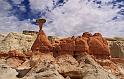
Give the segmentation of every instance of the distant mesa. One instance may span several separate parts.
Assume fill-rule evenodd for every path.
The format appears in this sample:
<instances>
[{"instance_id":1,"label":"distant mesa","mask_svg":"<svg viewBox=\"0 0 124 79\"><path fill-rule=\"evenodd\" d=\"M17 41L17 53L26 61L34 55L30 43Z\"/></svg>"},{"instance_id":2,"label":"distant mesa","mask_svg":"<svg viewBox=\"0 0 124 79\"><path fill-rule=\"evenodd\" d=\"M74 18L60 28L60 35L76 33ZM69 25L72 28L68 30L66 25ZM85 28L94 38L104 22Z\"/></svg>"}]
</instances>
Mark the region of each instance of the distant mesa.
<instances>
[{"instance_id":1,"label":"distant mesa","mask_svg":"<svg viewBox=\"0 0 124 79\"><path fill-rule=\"evenodd\" d=\"M38 33L39 32L35 31L23 30L23 34L28 35L33 35Z\"/></svg>"}]
</instances>

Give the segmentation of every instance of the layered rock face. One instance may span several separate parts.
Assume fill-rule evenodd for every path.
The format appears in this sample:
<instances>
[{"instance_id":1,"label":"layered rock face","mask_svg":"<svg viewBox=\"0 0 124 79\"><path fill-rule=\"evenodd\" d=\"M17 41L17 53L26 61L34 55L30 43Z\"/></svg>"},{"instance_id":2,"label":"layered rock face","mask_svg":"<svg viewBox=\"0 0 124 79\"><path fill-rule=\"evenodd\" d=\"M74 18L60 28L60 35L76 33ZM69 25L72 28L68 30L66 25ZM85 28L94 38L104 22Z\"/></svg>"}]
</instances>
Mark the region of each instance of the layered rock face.
<instances>
[{"instance_id":1,"label":"layered rock face","mask_svg":"<svg viewBox=\"0 0 124 79\"><path fill-rule=\"evenodd\" d=\"M53 43L53 46L56 52L54 53L59 52L58 54L64 53L68 53L68 54L70 53L71 55L75 55L75 53L84 52L89 53L87 54L94 55L96 57L101 58L101 54L103 58L110 58L110 49L109 49L107 41L104 39L100 33L96 33L93 35L87 32L85 33L81 36L76 37L72 36L74 37L65 38L57 41L54 42L56 43Z\"/></svg>"}]
</instances>

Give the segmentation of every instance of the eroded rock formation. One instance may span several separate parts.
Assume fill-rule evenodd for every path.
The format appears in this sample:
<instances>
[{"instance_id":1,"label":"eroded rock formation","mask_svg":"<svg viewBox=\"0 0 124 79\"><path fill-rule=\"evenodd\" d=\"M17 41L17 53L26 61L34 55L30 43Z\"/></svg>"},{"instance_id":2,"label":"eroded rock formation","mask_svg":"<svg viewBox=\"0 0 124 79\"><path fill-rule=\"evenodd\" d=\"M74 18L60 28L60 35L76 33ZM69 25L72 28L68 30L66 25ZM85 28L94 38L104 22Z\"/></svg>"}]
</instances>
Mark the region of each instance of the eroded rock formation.
<instances>
[{"instance_id":1,"label":"eroded rock formation","mask_svg":"<svg viewBox=\"0 0 124 79\"><path fill-rule=\"evenodd\" d=\"M71 37L62 39L58 41L55 41L55 43L53 43L54 49L60 53L57 54L64 53L74 55L74 53L78 53L85 52L91 55L93 55L98 58L101 58L101 54L104 59L112 57L110 55L110 49L109 49L107 41L104 39L100 33L95 33L93 36L91 33L85 32L82 36L74 37L75 36Z\"/></svg>"},{"instance_id":2,"label":"eroded rock formation","mask_svg":"<svg viewBox=\"0 0 124 79\"><path fill-rule=\"evenodd\" d=\"M101 58L101 54L103 58L110 58L110 50L108 46L107 40L104 39L100 33L96 33L91 37L90 37L88 41L89 49L90 54L92 54L99 58Z\"/></svg>"},{"instance_id":3,"label":"eroded rock formation","mask_svg":"<svg viewBox=\"0 0 124 79\"><path fill-rule=\"evenodd\" d=\"M52 46L46 35L42 29L43 25L46 21L45 19L41 19L38 21L39 27L40 29L38 35L37 33L37 37L34 43L31 48L32 51L36 51L45 52L49 52L52 47Z\"/></svg>"},{"instance_id":4,"label":"eroded rock formation","mask_svg":"<svg viewBox=\"0 0 124 79\"><path fill-rule=\"evenodd\" d=\"M91 33L87 32L84 33L80 36L74 36L60 39L54 40L50 39L50 41L49 42L48 38L42 29L43 25L46 21L45 19L40 19L36 21L39 25L39 32L37 33L37 37L33 44L31 48L31 50L26 51L10 50L7 52L1 52L0 55L1 60L3 60L4 58L5 63L10 67L18 72L18 74L14 74L14 79L16 75L18 78L25 79L123 79L124 75L124 64L122 64L124 61L124 60L120 59L115 59L111 58L111 54L106 39L104 39L100 33L95 33L93 36ZM20 39L21 41L21 38L18 38L14 37L15 41L16 39ZM3 41L9 38L5 38L2 42L5 42ZM5 68L0 66L0 70L2 67L3 69ZM3 78L3 76L0 76L0 78ZM0 65L1 63L1 61L0 60ZM13 72L16 73L15 71ZM0 71L1 73L1 69Z\"/></svg>"}]
</instances>

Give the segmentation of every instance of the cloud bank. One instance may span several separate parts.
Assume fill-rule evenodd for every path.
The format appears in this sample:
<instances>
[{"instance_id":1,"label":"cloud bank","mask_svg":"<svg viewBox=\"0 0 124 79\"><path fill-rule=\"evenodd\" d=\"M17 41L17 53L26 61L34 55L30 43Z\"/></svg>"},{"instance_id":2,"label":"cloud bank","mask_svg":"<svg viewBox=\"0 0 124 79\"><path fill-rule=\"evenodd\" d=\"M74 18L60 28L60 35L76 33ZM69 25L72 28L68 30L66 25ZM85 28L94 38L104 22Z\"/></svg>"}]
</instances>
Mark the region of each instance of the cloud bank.
<instances>
[{"instance_id":1,"label":"cloud bank","mask_svg":"<svg viewBox=\"0 0 124 79\"><path fill-rule=\"evenodd\" d=\"M30 21L30 20L19 21L17 17L13 15L11 15L10 11L11 13L10 9L12 9L12 6L5 0L0 0L0 32L21 32L23 30L27 29L31 30L35 30L38 28L34 27L35 26L31 24ZM18 1L15 1L15 4L20 4L20 0L16 0Z\"/></svg>"},{"instance_id":2,"label":"cloud bank","mask_svg":"<svg viewBox=\"0 0 124 79\"><path fill-rule=\"evenodd\" d=\"M96 32L100 32L105 36L124 36L124 23L123 16L117 14L120 10L119 8L115 7L113 9L113 4L110 3L114 0L60 0L29 0L31 9L34 10L40 11L41 13L44 12L44 15L40 16L47 19L46 27L44 28L45 32L49 35L57 35L61 36L74 35L82 34L84 32L92 32L92 33ZM16 16L8 16L9 12L8 9L11 9L11 7L8 3L3 0L3 1L0 2L1 3L2 3L2 7L4 7L3 2L5 2L4 4L8 5L6 6L5 7L7 7L3 9L2 13L6 13L4 15L0 14L0 31L8 31L6 32L13 31L21 31L24 29L33 30L37 30L36 26L30 23L30 20L19 21ZM19 4L19 0L17 0L15 3ZM117 19L115 20L112 19L116 17ZM8 22L3 22L6 21ZM119 18L117 18L118 16ZM1 5L0 6L1 8Z\"/></svg>"}]
</instances>

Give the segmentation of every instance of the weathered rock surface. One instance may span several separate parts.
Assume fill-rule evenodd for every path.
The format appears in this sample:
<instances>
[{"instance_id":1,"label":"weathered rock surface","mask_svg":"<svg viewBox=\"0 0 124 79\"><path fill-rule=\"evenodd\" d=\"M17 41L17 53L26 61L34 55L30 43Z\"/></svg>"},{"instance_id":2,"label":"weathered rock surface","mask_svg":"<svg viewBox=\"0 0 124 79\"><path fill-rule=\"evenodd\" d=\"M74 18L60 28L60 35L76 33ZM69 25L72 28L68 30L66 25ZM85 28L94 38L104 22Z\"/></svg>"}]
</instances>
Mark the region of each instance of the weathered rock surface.
<instances>
[{"instance_id":1,"label":"weathered rock surface","mask_svg":"<svg viewBox=\"0 0 124 79\"><path fill-rule=\"evenodd\" d=\"M56 52L54 53L59 52L58 54L65 53L65 54L67 53L73 55L74 55L75 52L86 52L90 54L96 56L94 57L100 58L102 54L103 59L104 58L110 58L110 50L108 46L107 40L104 39L100 33L96 33L93 35L88 32L85 32L85 34L84 32L82 36L75 37L77 38L73 37L66 38L56 41L58 42L53 43L54 49L56 49L52 51L54 51Z\"/></svg>"},{"instance_id":2,"label":"weathered rock surface","mask_svg":"<svg viewBox=\"0 0 124 79\"><path fill-rule=\"evenodd\" d=\"M5 37L4 35L0 35L1 40L0 45L0 51L2 51L7 52L11 50L16 49L23 51L26 51L31 48L31 46L36 38L36 36L34 35L27 35L16 33L10 33ZM121 37L121 39L119 38L120 39L115 38L117 39L113 38L106 38L108 41L111 52L112 57L119 57L123 58L124 56L124 50L123 52L124 48L124 42ZM93 35L91 35L87 36L85 33L84 37L88 37ZM87 46L86 46L87 48L89 47Z\"/></svg>"},{"instance_id":3,"label":"weathered rock surface","mask_svg":"<svg viewBox=\"0 0 124 79\"><path fill-rule=\"evenodd\" d=\"M44 53L35 52L32 57L31 60L31 67L32 67L30 72L29 70L29 72L25 77L25 79L31 78L30 77L31 75L33 79L64 79L64 77L58 73L57 69L56 71L55 62L55 58L51 55L53 54L48 53L44 54Z\"/></svg>"},{"instance_id":4,"label":"weathered rock surface","mask_svg":"<svg viewBox=\"0 0 124 79\"><path fill-rule=\"evenodd\" d=\"M107 71L99 64L95 61L94 60L91 56L83 53L78 55L77 54L76 58L79 63L79 66L83 69L81 71L82 79L91 79L89 78L94 79L119 79L117 77Z\"/></svg>"},{"instance_id":5,"label":"weathered rock surface","mask_svg":"<svg viewBox=\"0 0 124 79\"><path fill-rule=\"evenodd\" d=\"M0 53L0 58L6 59L6 64L10 66L10 67L15 69L19 68L24 67L24 69L29 67L31 65L27 65L29 64L29 60L30 58L28 53L25 54L25 53L15 50L7 52L5 52L1 53L3 52ZM31 53L33 52L28 52ZM28 55L27 56L27 54L28 54ZM31 55L30 54L30 56L31 56Z\"/></svg>"},{"instance_id":6,"label":"weathered rock surface","mask_svg":"<svg viewBox=\"0 0 124 79\"><path fill-rule=\"evenodd\" d=\"M27 35L16 33L10 33L1 41L0 46L0 51L4 52L2 51L7 52L11 50L17 50L26 51L31 48L32 45L36 37L36 36Z\"/></svg>"},{"instance_id":7,"label":"weathered rock surface","mask_svg":"<svg viewBox=\"0 0 124 79\"><path fill-rule=\"evenodd\" d=\"M124 41L109 41L110 45L109 43L110 46L111 54L112 57L119 58L124 58Z\"/></svg>"},{"instance_id":8,"label":"weathered rock surface","mask_svg":"<svg viewBox=\"0 0 124 79\"><path fill-rule=\"evenodd\" d=\"M0 35L0 43L5 37L5 36L1 34Z\"/></svg>"},{"instance_id":9,"label":"weathered rock surface","mask_svg":"<svg viewBox=\"0 0 124 79\"><path fill-rule=\"evenodd\" d=\"M119 57L123 57L123 44L117 41L118 42L112 42L110 46L111 49L111 54L109 47L106 39L104 39L100 33L95 33L93 36L91 33L87 32L83 33L83 35L81 36L64 38L59 40L53 40L51 39L49 40L45 33L42 29L43 25L46 21L45 19L39 19L36 21L39 26L39 31L38 33L33 31L23 31L24 34L10 33L3 39L1 39L0 46L0 59L1 57L0 64L0 79L15 79L19 78L26 79L118 79L122 79L124 75L124 64L122 64L124 61L122 60L114 60L110 57L112 52L112 56ZM5 36L0 35L0 38L3 38ZM33 35L36 34L37 38ZM25 34L31 34L29 35L23 35ZM118 52L119 50L119 54L117 54ZM35 37L36 39L34 42Z\"/></svg>"},{"instance_id":10,"label":"weathered rock surface","mask_svg":"<svg viewBox=\"0 0 124 79\"><path fill-rule=\"evenodd\" d=\"M52 46L46 35L43 31L43 30L39 32L36 39L31 48L32 51L36 51L45 52L43 51L49 52L50 48L52 48Z\"/></svg>"},{"instance_id":11,"label":"weathered rock surface","mask_svg":"<svg viewBox=\"0 0 124 79\"><path fill-rule=\"evenodd\" d=\"M89 53L89 46L87 42L88 38L78 36L75 40L75 52L85 52Z\"/></svg>"},{"instance_id":12,"label":"weathered rock surface","mask_svg":"<svg viewBox=\"0 0 124 79\"><path fill-rule=\"evenodd\" d=\"M120 72L119 77L120 75L120 79L124 79L124 59L120 58L113 58L112 60L116 65L118 68Z\"/></svg>"},{"instance_id":13,"label":"weathered rock surface","mask_svg":"<svg viewBox=\"0 0 124 79\"><path fill-rule=\"evenodd\" d=\"M13 69L7 65L5 64L0 64L0 79L17 79L16 76L18 74L15 69Z\"/></svg>"},{"instance_id":14,"label":"weathered rock surface","mask_svg":"<svg viewBox=\"0 0 124 79\"><path fill-rule=\"evenodd\" d=\"M110 49L109 49L107 41L104 39L100 33L96 33L91 37L90 37L88 41L89 49L90 54L91 54L99 58L101 58L101 54L103 58L109 58L110 56Z\"/></svg>"},{"instance_id":15,"label":"weathered rock surface","mask_svg":"<svg viewBox=\"0 0 124 79\"><path fill-rule=\"evenodd\" d=\"M61 55L56 58L56 62L57 66L56 64L58 72L62 74L65 73L76 71L77 71L81 68L78 68L78 66L79 64L73 56L68 54L63 54L65 55Z\"/></svg>"},{"instance_id":16,"label":"weathered rock surface","mask_svg":"<svg viewBox=\"0 0 124 79\"><path fill-rule=\"evenodd\" d=\"M111 60L110 57L111 56L107 41L98 33L97 33L93 35L87 32L82 35L83 36L65 38L61 39L53 40L50 42L45 34L42 34L43 32L41 34L39 33L38 41L41 40L41 42L37 42L37 45L33 47L36 48L40 48L40 51L37 51L33 52L29 50L25 52L20 51L20 52L16 50L12 50L14 47L14 49L23 50L24 47L24 50L30 49L30 48L33 43L33 42L36 37L29 35L25 35L21 34L21 35L15 33L11 33L4 38L4 40L2 40L1 45L9 46L4 49L5 51L7 50L10 52L1 52L0 54L0 58L1 58L5 59L4 65L5 64L9 65L9 67L13 68L12 71L16 69L19 74L14 74L14 78L10 78L12 79L16 78L16 76L22 79L118 79L123 78L124 74L123 62L121 62L118 60ZM49 49L49 45L51 47L52 44L53 50ZM28 44L30 47L29 47L26 45L24 44ZM4 46L0 46L1 47L5 48L4 47ZM30 40L30 42L28 41L26 40ZM113 44L112 42L111 45ZM121 56L116 56L119 57ZM1 62L0 65L2 64ZM46 50L47 48L47 52Z\"/></svg>"},{"instance_id":17,"label":"weathered rock surface","mask_svg":"<svg viewBox=\"0 0 124 79\"><path fill-rule=\"evenodd\" d=\"M42 54L36 53L32 58L32 66L33 66L31 70L23 79L63 79L67 78L74 79L92 79L90 78L95 79L120 79L118 78L112 74L108 72L101 66L90 57L91 56L83 53L79 55L78 55L74 58L72 55L66 54L59 56L56 58L53 57L52 54L46 53L48 54ZM37 61L37 65L36 63Z\"/></svg>"},{"instance_id":18,"label":"weathered rock surface","mask_svg":"<svg viewBox=\"0 0 124 79\"><path fill-rule=\"evenodd\" d=\"M15 57L11 58L8 58L6 61L9 66L13 68L17 68L19 66L23 63L23 61L18 59L19 58L13 58Z\"/></svg>"}]
</instances>

